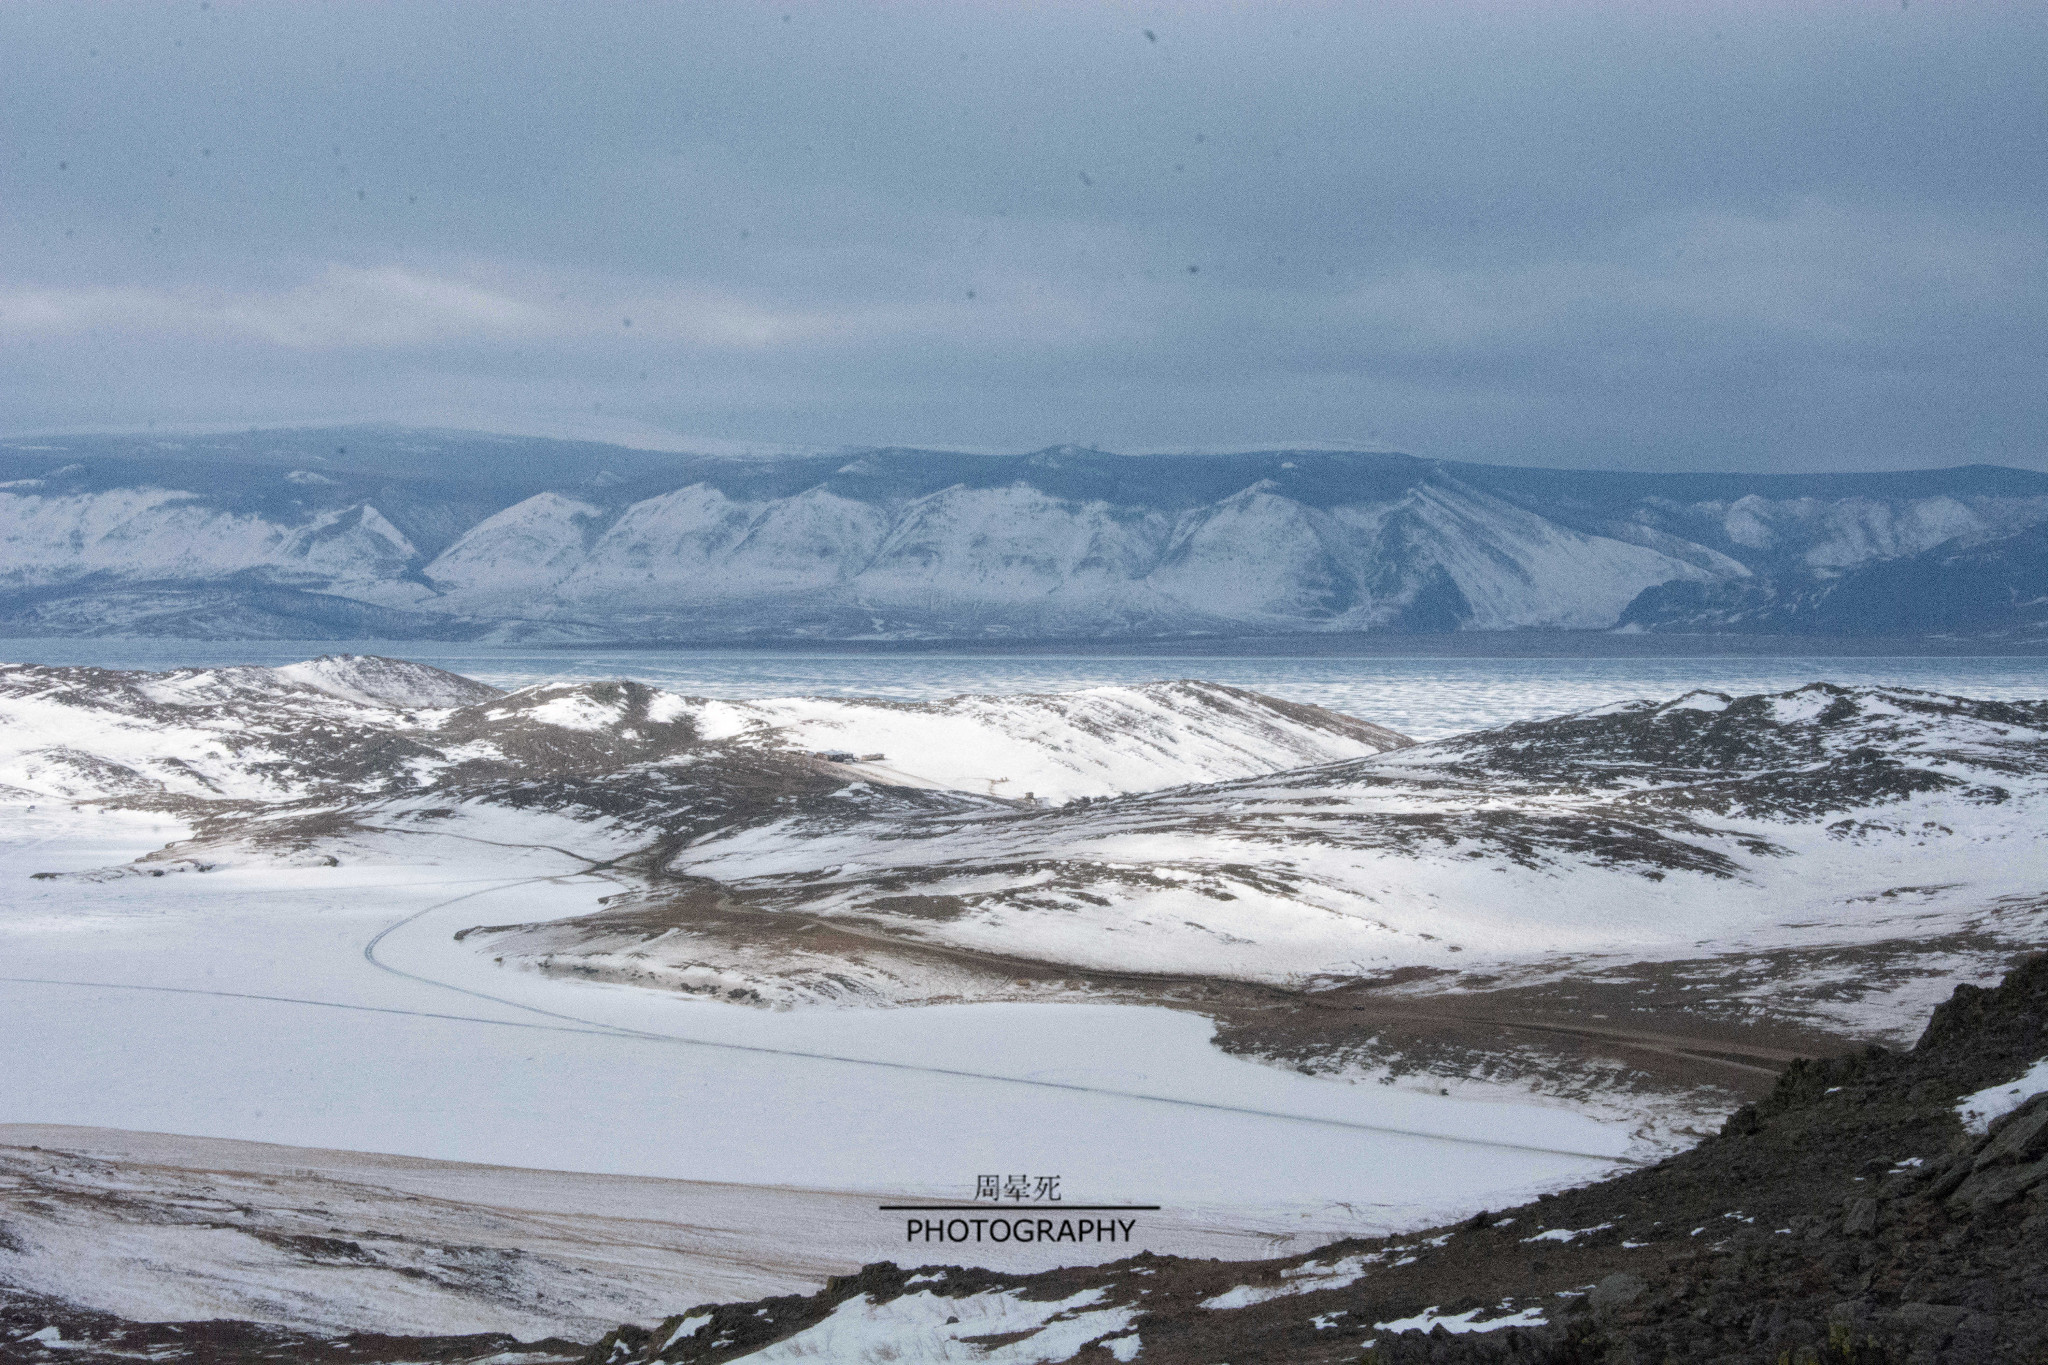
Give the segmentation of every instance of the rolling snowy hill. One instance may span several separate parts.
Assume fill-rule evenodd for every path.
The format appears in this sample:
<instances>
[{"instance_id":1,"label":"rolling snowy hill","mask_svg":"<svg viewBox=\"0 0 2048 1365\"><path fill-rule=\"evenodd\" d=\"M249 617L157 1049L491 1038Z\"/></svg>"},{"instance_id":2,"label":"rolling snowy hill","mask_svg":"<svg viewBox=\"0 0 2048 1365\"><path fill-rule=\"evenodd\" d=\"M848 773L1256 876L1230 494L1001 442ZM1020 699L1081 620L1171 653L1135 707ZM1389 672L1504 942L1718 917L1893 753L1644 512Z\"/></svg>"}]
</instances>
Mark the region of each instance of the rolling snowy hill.
<instances>
[{"instance_id":1,"label":"rolling snowy hill","mask_svg":"<svg viewBox=\"0 0 2048 1365\"><path fill-rule=\"evenodd\" d=\"M1362 453L1299 452L1135 457L1064 447L1013 458L899 450L749 459L664 455L584 443L372 428L186 438L49 437L0 447L0 631L40 635L157 634L201 637L598 639L1027 638L1521 629L2023 634L2041 625L2039 528L2048 524L2048 476L1986 466L1888 475L1643 475L1516 469Z\"/></svg>"},{"instance_id":2,"label":"rolling snowy hill","mask_svg":"<svg viewBox=\"0 0 2048 1365\"><path fill-rule=\"evenodd\" d=\"M1084 972L1238 981L1310 990L1398 973L1436 989L1527 985L1616 965L1744 957L1751 968L1723 979L1716 1007L1734 1018L1753 1010L1881 1034L1925 1007L1927 942L1939 938L1943 962L2001 963L2048 928L2048 855L2036 834L2048 788L2048 706L1818 685L1771 697L1695 693L1667 703L1635 703L1284 772L1069 804L1049 811L931 809L855 822L801 815L695 839L666 866L770 917L846 923L918 957L1046 962ZM699 935L648 942L685 920L653 911L674 893L655 885L644 900L577 925L541 925L497 938L493 952L626 980L702 989L718 981L772 998L810 996L807 967L779 977L763 936L729 958ZM828 997L923 998L915 970L903 969L859 985L860 971L841 973Z\"/></svg>"},{"instance_id":3,"label":"rolling snowy hill","mask_svg":"<svg viewBox=\"0 0 2048 1365\"><path fill-rule=\"evenodd\" d=\"M1265 773L1385 752L1411 743L1400 734L1334 712L1216 684L1186 681L1032 696L966 696L929 704L838 697L725 701L682 696L630 682L545 684L510 693L425 665L371 656L331 656L279 668L230 667L157 673L0 664L0 792L18 801L130 802L196 819L249 815L252 803L274 803L254 833L294 805L424 796L568 809L582 817L649 831L670 817L700 818L709 786L755 782L771 786L736 819L779 819L778 798L853 788L899 792L917 805L1002 810ZM615 793L631 788L642 803L623 808Z\"/></svg>"},{"instance_id":4,"label":"rolling snowy hill","mask_svg":"<svg viewBox=\"0 0 2048 1365\"><path fill-rule=\"evenodd\" d=\"M548 684L506 694L421 665L368 657L147 675L23 666L0 669L0 779L9 802L156 812L179 836L134 863L60 875L91 882L176 871L393 862L422 833L512 847L546 847L600 869L617 888L598 908L462 929L463 950L506 969L767 1005L1113 998L1174 1003L1218 1018L1225 1046L1319 1070L1375 1074L1391 1067L1586 1089L1586 1067L1557 1060L1552 1035L1649 1046L1654 1068L1790 1055L1828 1037L1890 1038L1956 978L1989 978L2048 933L2041 804L2048 796L2048 703L1975 701L1907 690L1811 686L1783 694L1630 703L1418 745L1358 719L1198 681L917 704L823 698L718 702L627 683ZM1504 1013L1548 1030L1544 1040L1470 1045L1472 1020Z\"/></svg>"}]
</instances>

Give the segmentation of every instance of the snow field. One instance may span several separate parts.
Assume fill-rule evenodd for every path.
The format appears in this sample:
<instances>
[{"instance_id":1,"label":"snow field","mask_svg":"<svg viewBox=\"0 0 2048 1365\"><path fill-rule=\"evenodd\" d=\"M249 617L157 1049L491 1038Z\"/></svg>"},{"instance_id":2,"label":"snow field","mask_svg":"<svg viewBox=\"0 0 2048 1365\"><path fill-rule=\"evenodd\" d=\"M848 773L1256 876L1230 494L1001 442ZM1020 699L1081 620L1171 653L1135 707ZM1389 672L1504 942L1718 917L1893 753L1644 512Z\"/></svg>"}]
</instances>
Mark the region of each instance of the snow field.
<instances>
[{"instance_id":1,"label":"snow field","mask_svg":"<svg viewBox=\"0 0 2048 1365\"><path fill-rule=\"evenodd\" d=\"M1179 682L1138 687L1103 687L1028 697L963 696L920 706L870 699L802 698L726 701L662 697L660 720L693 714L705 739L769 743L801 750L884 754L877 777L905 774L926 784L1013 799L1028 795L1054 802L1241 777L1380 753L1404 741L1394 733L1358 724L1354 735L1287 714L1258 698L1205 683Z\"/></svg>"},{"instance_id":2,"label":"snow field","mask_svg":"<svg viewBox=\"0 0 2048 1365\"><path fill-rule=\"evenodd\" d=\"M456 927L587 912L612 887L548 850L515 851L455 838L391 835L393 861L328 868L248 868L105 883L26 883L17 847L0 864L0 884L15 888L0 914L9 981L0 982L0 1019L10 1036L37 1040L0 1079L0 1120L139 1129L536 1168L961 1198L984 1170L1059 1173L1068 1200L1163 1203L1182 1224L1314 1233L1414 1224L1596 1174L1628 1143L1625 1130L1533 1106L1475 1103L1320 1081L1228 1058L1209 1047L1206 1021L1153 1008L988 1005L891 1012L769 1012L503 971L451 940ZM423 912L377 944L382 971L363 948L401 916ZM1291 1154L1286 1164L1264 1159L1277 1143ZM1506 1131L1523 1147L1489 1145Z\"/></svg>"}]
</instances>

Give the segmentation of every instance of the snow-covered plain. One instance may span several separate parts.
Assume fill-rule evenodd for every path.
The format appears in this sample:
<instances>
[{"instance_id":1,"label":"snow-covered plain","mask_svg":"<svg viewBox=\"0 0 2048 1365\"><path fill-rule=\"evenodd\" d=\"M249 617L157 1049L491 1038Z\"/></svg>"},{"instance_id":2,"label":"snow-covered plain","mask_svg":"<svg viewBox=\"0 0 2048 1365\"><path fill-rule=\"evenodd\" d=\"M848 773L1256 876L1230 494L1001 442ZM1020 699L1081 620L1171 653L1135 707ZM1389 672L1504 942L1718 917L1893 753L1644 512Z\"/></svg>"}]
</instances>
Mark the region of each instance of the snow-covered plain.
<instances>
[{"instance_id":1,"label":"snow-covered plain","mask_svg":"<svg viewBox=\"0 0 2048 1365\"><path fill-rule=\"evenodd\" d=\"M0 919L0 1028L18 1044L0 1078L0 1121L88 1125L550 1169L726 1183L715 1199L684 1189L641 1201L641 1217L667 1221L663 1252L624 1257L582 1300L528 1306L441 1292L355 1266L344 1275L268 1262L230 1232L189 1233L145 1216L85 1222L65 1238L25 1220L14 1231L32 1249L30 1287L140 1318L224 1316L410 1331L553 1330L661 1315L685 1304L801 1288L875 1258L958 1259L1017 1269L1118 1257L1138 1247L1197 1255L1265 1255L1343 1233L1428 1222L1611 1170L1628 1133L1561 1112L1342 1086L1223 1057L1199 1019L1152 1008L994 1005L893 1012L781 1014L521 975L509 981L447 938L477 915L526 917L585 909L600 891L560 856L430 839L379 867L257 869L79 884L24 883L26 870L82 868L153 845L167 830L116 814L95 817L80 841L13 807L0 876L12 890ZM1136 1246L909 1248L886 1197L964 1199L983 1171L1059 1174L1065 1201L1160 1203L1161 1214L1137 1214ZM417 910L430 911L378 945L381 968L363 955L378 933ZM252 1180L241 1201L298 1201ZM578 1239L618 1234L593 1224Z\"/></svg>"},{"instance_id":2,"label":"snow-covered plain","mask_svg":"<svg viewBox=\"0 0 2048 1365\"><path fill-rule=\"evenodd\" d=\"M975 1174L1016 1169L1063 1175L1068 1199L1159 1202L1185 1209L1255 1209L1261 1226L1284 1227L1350 1202L1364 1226L1413 1218L1451 1188L1460 1207L1491 1189L1510 1190L1599 1170L1625 1138L1575 1117L1322 1083L1216 1054L1202 1020L1166 1011L1113 1006L984 1005L897 1012L771 1012L501 971L451 941L452 930L484 918L576 913L612 887L558 855L422 837L383 866L239 869L92 884L43 883L11 896L5 913L9 1034L40 1041L6 1073L0 1119L181 1132L522 1166L956 1198L971 1195ZM91 862L111 844L75 849L49 831L33 847L10 839L3 876ZM1294 1155L1278 1170L1261 1153L1276 1140Z\"/></svg>"}]
</instances>

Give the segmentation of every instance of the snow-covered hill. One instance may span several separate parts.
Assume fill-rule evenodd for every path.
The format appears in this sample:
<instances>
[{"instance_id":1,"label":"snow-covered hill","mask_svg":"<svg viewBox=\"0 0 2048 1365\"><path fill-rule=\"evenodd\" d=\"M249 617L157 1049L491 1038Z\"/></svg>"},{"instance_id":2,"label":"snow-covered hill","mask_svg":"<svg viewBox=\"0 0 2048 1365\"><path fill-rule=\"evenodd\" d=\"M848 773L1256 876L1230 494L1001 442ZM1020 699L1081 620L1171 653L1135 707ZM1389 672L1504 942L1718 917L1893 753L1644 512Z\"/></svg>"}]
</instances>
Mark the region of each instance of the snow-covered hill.
<instances>
[{"instance_id":1,"label":"snow-covered hill","mask_svg":"<svg viewBox=\"0 0 2048 1365\"><path fill-rule=\"evenodd\" d=\"M687 703L701 735L708 739L743 739L844 755L834 766L880 784L905 783L1052 802L1207 782L1388 751L1410 742L1393 731L1329 711L1212 683L1184 681L1135 687L1104 687L1044 695L964 696L931 703L829 698Z\"/></svg>"},{"instance_id":2,"label":"snow-covered hill","mask_svg":"<svg viewBox=\"0 0 2048 1365\"><path fill-rule=\"evenodd\" d=\"M766 459L665 456L588 444L362 428L165 440L60 436L0 448L0 628L18 634L149 634L334 638L1014 638L1558 628L2013 632L2037 624L2041 613L1997 565L1946 584L1894 572L1885 593L1834 590L1871 572L2010 543L2048 524L2048 476L1991 468L1842 476L1637 475L1515 469L1378 454L1285 451L1223 456L1122 456L1065 447L1012 458L895 450Z\"/></svg>"},{"instance_id":3,"label":"snow-covered hill","mask_svg":"<svg viewBox=\"0 0 2048 1365\"><path fill-rule=\"evenodd\" d=\"M1341 714L1221 685L1190 681L1009 697L967 696L929 704L825 697L718 702L624 682L547 684L508 693L426 665L373 656L331 656L279 668L234 667L150 673L24 665L0 666L0 785L17 799L136 802L207 818L257 802L291 805L420 795L560 807L649 831L696 805L719 783L775 782L788 794L876 788L933 793L920 801L981 810L1216 781L1385 752L1411 742L1399 734ZM774 796L740 802L733 818L774 818ZM639 802L621 810L616 796L631 788Z\"/></svg>"},{"instance_id":4,"label":"snow-covered hill","mask_svg":"<svg viewBox=\"0 0 2048 1365\"><path fill-rule=\"evenodd\" d=\"M1880 1034L1920 1007L1937 974L1992 971L2048 929L2048 849L2037 836L2048 791L2048 705L1819 684L1773 697L1691 693L1416 745L1365 721L1196 681L915 704L843 699L708 701L623 682L543 685L508 694L403 661L340 657L291 666L132 674L25 666L0 670L0 778L16 801L110 802L181 818L197 835L151 857L190 865L266 855L376 857L376 831L418 826L561 847L617 867L629 886L597 917L494 930L479 941L508 963L748 999L896 1002L1010 993L1020 963L1076 979L1191 980L1315 992L1348 982L1409 981L1401 990L1499 990L1625 970L1721 973L1715 1008Z\"/></svg>"},{"instance_id":5,"label":"snow-covered hill","mask_svg":"<svg viewBox=\"0 0 2048 1365\"><path fill-rule=\"evenodd\" d=\"M378 657L327 657L281 668L231 667L153 673L0 664L0 791L15 799L189 801L201 809L212 803L286 801L321 792L367 792L404 776L378 767L416 756L408 749L384 747L447 710L500 695L494 688L428 666ZM367 745L372 751L366 762L351 756Z\"/></svg>"},{"instance_id":6,"label":"snow-covered hill","mask_svg":"<svg viewBox=\"0 0 2048 1365\"><path fill-rule=\"evenodd\" d=\"M1636 703L1283 773L1146 793L1037 813L935 812L859 825L789 822L726 831L677 853L670 870L713 881L762 910L847 921L911 945L1108 972L1253 981L1301 988L1399 971L1539 982L1565 963L1675 961L1734 951L1862 952L1868 971L1857 989L1807 990L1814 1017L1873 1028L1916 1007L1920 967L1875 945L1969 931L1976 943L1948 942L1950 956L2033 940L2048 928L2048 847L2038 838L2048 794L2048 704L1976 702L1896 689L1853 690L1817 685L1773 697L1695 693L1668 703ZM676 965L701 971L710 959L692 942ZM593 924L606 952L620 952L619 936ZM566 946L553 929L540 936L559 960ZM1839 962L1812 970L1840 987ZM1801 993L1778 980L1781 1008Z\"/></svg>"},{"instance_id":7,"label":"snow-covered hill","mask_svg":"<svg viewBox=\"0 0 2048 1365\"><path fill-rule=\"evenodd\" d=\"M634 864L646 882L581 917L475 928L464 941L499 964L558 977L767 1004L903 1004L981 999L1131 999L1198 1009L1219 1021L1221 1046L1312 1071L1490 1093L1535 1091L1638 1122L1649 1149L1669 1145L1784 1061L1861 1040L1895 1041L1958 981L1987 981L2048 941L2048 849L2039 836L2048 804L2048 706L1816 684L1785 694L1633 703L1276 773L1027 808L858 783L716 824L682 818Z\"/></svg>"}]
</instances>

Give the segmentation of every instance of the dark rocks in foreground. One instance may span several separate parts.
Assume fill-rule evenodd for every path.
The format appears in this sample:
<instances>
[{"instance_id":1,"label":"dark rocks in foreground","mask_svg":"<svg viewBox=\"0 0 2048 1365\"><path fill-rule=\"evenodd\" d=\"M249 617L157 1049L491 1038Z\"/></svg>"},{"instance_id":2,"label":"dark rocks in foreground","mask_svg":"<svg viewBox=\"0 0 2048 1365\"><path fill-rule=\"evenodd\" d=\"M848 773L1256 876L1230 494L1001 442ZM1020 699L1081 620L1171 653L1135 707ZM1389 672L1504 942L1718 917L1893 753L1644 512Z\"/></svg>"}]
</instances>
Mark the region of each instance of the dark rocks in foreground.
<instances>
[{"instance_id":1,"label":"dark rocks in foreground","mask_svg":"<svg viewBox=\"0 0 2048 1365\"><path fill-rule=\"evenodd\" d=\"M396 1336L370 1333L333 1336L259 1323L225 1320L171 1323L130 1321L0 1286L0 1361L8 1365L107 1365L140 1361L189 1365L444 1365L563 1365L580 1357L582 1346L558 1338L524 1343L502 1333L441 1337Z\"/></svg>"},{"instance_id":2,"label":"dark rocks in foreground","mask_svg":"<svg viewBox=\"0 0 2048 1365\"><path fill-rule=\"evenodd\" d=\"M621 1328L592 1349L586 1365L731 1361L817 1324L857 1297L878 1305L915 1292L962 1299L996 1290L1041 1303L1099 1290L1089 1308L1127 1304L1139 1317L1069 1358L1104 1363L1132 1332L1148 1365L1344 1362L1396 1365L1656 1365L1679 1362L1839 1365L2001 1365L2048 1361L2048 1094L1971 1135L1954 1108L1961 1097L2015 1079L2048 1054L2048 954L2027 960L1994 990L1960 986L1909 1053L1880 1049L1789 1067L1770 1096L1733 1114L1719 1135L1658 1165L1429 1234L1340 1243L1289 1261L1231 1264L1152 1257L1030 1276L874 1265L813 1295L717 1307L699 1332ZM1388 1330L1418 1316L1468 1329ZM1542 1324L1484 1330L1487 1320L1540 1318ZM1331 1274L1350 1258L1363 1275Z\"/></svg>"}]
</instances>

